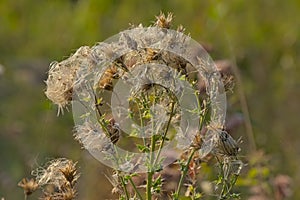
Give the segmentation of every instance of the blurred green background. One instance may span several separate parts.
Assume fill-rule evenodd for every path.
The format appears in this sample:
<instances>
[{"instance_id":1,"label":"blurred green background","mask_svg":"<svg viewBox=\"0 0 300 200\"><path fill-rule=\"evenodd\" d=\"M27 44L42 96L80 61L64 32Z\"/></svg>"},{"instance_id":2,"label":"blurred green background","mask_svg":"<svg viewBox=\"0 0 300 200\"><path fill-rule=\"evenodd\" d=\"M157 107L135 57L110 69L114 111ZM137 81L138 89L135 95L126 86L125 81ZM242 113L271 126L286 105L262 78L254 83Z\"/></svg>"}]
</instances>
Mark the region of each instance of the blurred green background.
<instances>
[{"instance_id":1,"label":"blurred green background","mask_svg":"<svg viewBox=\"0 0 300 200\"><path fill-rule=\"evenodd\" d=\"M299 104L300 94L300 1L295 0L281 1L251 1L247 2L240 0L221 1L179 0L155 0L151 1L131 0L114 0L110 1L100 0L47 0L43 1L31 0L0 0L0 159L0 198L11 199L23 199L23 190L17 187L17 183L25 176L30 176L30 171L51 158L58 157L66 157L78 161L82 175L79 184L79 199L109 199L111 187L103 174L109 170L82 149L78 143L73 140L72 133L73 129L72 112L67 112L62 116L56 117L56 107L51 105L44 95L48 66L51 61L64 59L82 45L92 45L129 27L129 23L149 25L161 11L175 13L174 28L181 23L194 40L213 46L212 59L230 59L236 62L241 75L242 85L238 85L244 92L248 105L257 148L264 150L269 157L269 163L273 173L287 174L293 177L293 188L300 188L300 130L299 126L300 108ZM241 105L237 94L229 99L233 110L241 113ZM244 155L248 155L247 138L243 125L234 137L242 136L245 144ZM292 199L300 199L300 191L295 190Z\"/></svg>"}]
</instances>

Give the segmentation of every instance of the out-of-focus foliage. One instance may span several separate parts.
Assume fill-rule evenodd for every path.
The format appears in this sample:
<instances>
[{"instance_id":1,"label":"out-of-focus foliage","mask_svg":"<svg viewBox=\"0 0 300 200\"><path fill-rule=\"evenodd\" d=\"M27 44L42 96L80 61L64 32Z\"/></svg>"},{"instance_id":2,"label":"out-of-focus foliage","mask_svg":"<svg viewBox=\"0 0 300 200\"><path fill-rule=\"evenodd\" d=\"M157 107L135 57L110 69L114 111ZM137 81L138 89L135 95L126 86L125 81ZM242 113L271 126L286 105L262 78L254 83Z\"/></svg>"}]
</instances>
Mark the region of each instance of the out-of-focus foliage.
<instances>
[{"instance_id":1,"label":"out-of-focus foliage","mask_svg":"<svg viewBox=\"0 0 300 200\"><path fill-rule=\"evenodd\" d=\"M108 180L103 180L106 169L86 152L80 150L80 146L72 138L72 113L67 113L62 117L56 117L56 108L49 103L44 95L44 82L50 61L61 60L72 53L79 47L85 45L92 45L129 27L129 23L137 24L141 22L148 26L160 10L173 12L175 16L175 25L183 24L194 39L214 47L211 54L214 59L225 58L233 59L239 67L243 84L237 86L242 88L247 98L252 123L258 148L264 149L269 156L270 173L286 173L293 177L294 188L298 188L300 180L299 167L300 158L299 137L300 130L299 125L300 69L299 65L300 57L300 2L296 0L282 1L255 1L247 2L239 0L225 1L170 0L166 1L115 0L111 1L98 0L48 1L22 0L15 1L4 0L0 2L0 63L4 69L0 68L0 194L7 199L18 199L23 198L22 190L17 190L17 184L23 176L50 157L66 157L79 161L82 173L79 191L79 199L102 199L110 197ZM241 107L238 95L231 95L229 99L229 110L239 111ZM245 145L243 153L247 156L247 139L244 128L235 131L235 137L243 136ZM293 199L300 199L300 192L295 189Z\"/></svg>"}]
</instances>

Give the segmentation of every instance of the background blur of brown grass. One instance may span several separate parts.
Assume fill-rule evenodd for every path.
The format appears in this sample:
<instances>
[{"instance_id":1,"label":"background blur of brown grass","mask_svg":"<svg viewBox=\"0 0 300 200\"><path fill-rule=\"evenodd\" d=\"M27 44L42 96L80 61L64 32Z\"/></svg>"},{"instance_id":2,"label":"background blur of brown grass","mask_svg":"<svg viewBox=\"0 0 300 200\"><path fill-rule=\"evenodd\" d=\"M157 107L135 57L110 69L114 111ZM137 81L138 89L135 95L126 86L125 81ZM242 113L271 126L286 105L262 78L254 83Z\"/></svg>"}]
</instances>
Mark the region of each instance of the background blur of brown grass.
<instances>
[{"instance_id":1,"label":"background blur of brown grass","mask_svg":"<svg viewBox=\"0 0 300 200\"><path fill-rule=\"evenodd\" d=\"M236 61L240 71L244 90L247 99L257 147L264 150L270 157L270 164L273 173L285 173L294 178L294 188L300 187L300 156L299 118L300 108L299 104L300 92L300 20L300 4L297 0L281 1L259 1L248 3L236 0L226 2L216 1L177 0L163 1L141 1L137 0L115 1L94 0L84 1L48 1L20 0L16 1L2 0L0 4L0 144L0 198L13 199L23 199L23 191L17 188L17 183L33 169L48 158L65 157L78 161L82 175L79 181L79 199L104 199L110 196L110 186L103 174L108 170L86 152L80 149L80 145L73 140L72 133L73 122L71 112L56 118L56 110L43 94L49 63L54 60L61 60L81 46L92 45L129 27L128 23L149 25L160 10L173 12L175 16L174 25L183 24L194 40L213 46L212 59L228 58ZM237 95L231 95L228 100L230 112L241 112L241 105ZM247 137L243 126L234 132L235 137L242 136L245 144L242 154L247 155ZM293 199L300 199L300 191L295 190Z\"/></svg>"}]
</instances>

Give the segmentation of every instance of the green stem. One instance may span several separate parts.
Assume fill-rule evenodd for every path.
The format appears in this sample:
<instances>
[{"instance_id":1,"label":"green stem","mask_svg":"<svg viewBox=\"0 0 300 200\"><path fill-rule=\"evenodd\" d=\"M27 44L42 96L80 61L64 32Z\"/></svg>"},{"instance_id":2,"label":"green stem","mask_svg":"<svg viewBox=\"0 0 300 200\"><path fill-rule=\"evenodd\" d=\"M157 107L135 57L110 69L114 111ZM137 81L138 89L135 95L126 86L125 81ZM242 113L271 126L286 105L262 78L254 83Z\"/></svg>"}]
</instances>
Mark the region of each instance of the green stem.
<instances>
[{"instance_id":1,"label":"green stem","mask_svg":"<svg viewBox=\"0 0 300 200\"><path fill-rule=\"evenodd\" d=\"M229 187L227 181L225 181L227 188L226 186L227 189L225 195L222 195L222 197L226 197L229 193L230 195L230 192L235 184L238 177L238 175L234 175L234 177L232 181L230 181Z\"/></svg>"},{"instance_id":2,"label":"green stem","mask_svg":"<svg viewBox=\"0 0 300 200\"><path fill-rule=\"evenodd\" d=\"M206 102L205 107L204 106L203 111L200 111L199 116L200 114L199 125L199 132L201 132L203 126L207 116L208 112L208 108L210 107L210 103L208 102ZM199 100L197 97L198 108L202 109L201 108L201 105Z\"/></svg>"},{"instance_id":3,"label":"green stem","mask_svg":"<svg viewBox=\"0 0 300 200\"><path fill-rule=\"evenodd\" d=\"M187 161L186 165L185 165L182 173L180 179L177 189L174 195L174 200L178 200L179 196L179 193L183 184L183 181L188 171L189 165L192 159L194 154L196 151L196 150L194 147Z\"/></svg>"},{"instance_id":4,"label":"green stem","mask_svg":"<svg viewBox=\"0 0 300 200\"><path fill-rule=\"evenodd\" d=\"M174 115L173 111L174 111L175 104L173 101L172 104L170 116L168 121L167 126L163 134L161 143L160 144L157 155L154 162L154 166L155 166L159 157L165 141L165 139L167 135L167 133L169 129L173 115Z\"/></svg>"},{"instance_id":5,"label":"green stem","mask_svg":"<svg viewBox=\"0 0 300 200\"><path fill-rule=\"evenodd\" d=\"M238 176L239 175L234 175L234 179L230 184L229 191L231 191L237 180Z\"/></svg>"},{"instance_id":6,"label":"green stem","mask_svg":"<svg viewBox=\"0 0 300 200\"><path fill-rule=\"evenodd\" d=\"M128 191L126 187L126 185L122 176L119 176L120 180L121 180L121 184L124 190L126 198L128 200L130 199Z\"/></svg>"},{"instance_id":7,"label":"green stem","mask_svg":"<svg viewBox=\"0 0 300 200\"><path fill-rule=\"evenodd\" d=\"M147 200L151 200L152 196L151 194L152 180L153 172L148 172L147 179L147 183L146 190Z\"/></svg>"},{"instance_id":8,"label":"green stem","mask_svg":"<svg viewBox=\"0 0 300 200\"><path fill-rule=\"evenodd\" d=\"M130 176L129 180L135 191L137 195L140 199L141 200L143 200L143 198L136 187L136 186L132 180L132 179Z\"/></svg>"},{"instance_id":9,"label":"green stem","mask_svg":"<svg viewBox=\"0 0 300 200\"><path fill-rule=\"evenodd\" d=\"M140 124L141 128L144 128L144 124L143 117L141 112L141 108L138 106L139 118L140 118ZM144 134L142 138L144 146L146 146L146 142ZM135 101L137 105L138 105L139 105L140 101L139 103L137 98Z\"/></svg>"},{"instance_id":10,"label":"green stem","mask_svg":"<svg viewBox=\"0 0 300 200\"><path fill-rule=\"evenodd\" d=\"M235 184L237 180L238 176L239 175L234 175L234 177L232 178L229 177L229 180L227 179L228 177L224 177L225 172L224 171L223 169L224 163L221 162L218 158L219 157L216 157L217 161L220 165L220 168L222 177L222 181L223 183L221 192L219 196L219 200L221 200L225 198L227 198L228 194L230 194L230 192Z\"/></svg>"},{"instance_id":11,"label":"green stem","mask_svg":"<svg viewBox=\"0 0 300 200\"><path fill-rule=\"evenodd\" d=\"M221 171L219 176L223 177L222 178L222 183L221 181L222 185L222 189L218 198L218 200L222 200L224 196L225 190L226 185L227 187L227 180L225 180L224 175L223 165L224 165L218 157L217 156L215 157L219 165L220 171ZM220 177L219 178L220 180Z\"/></svg>"},{"instance_id":12,"label":"green stem","mask_svg":"<svg viewBox=\"0 0 300 200\"><path fill-rule=\"evenodd\" d=\"M151 139L150 156L148 170L147 177L147 181L146 190L147 200L151 200L152 195L151 194L152 182L152 178L154 173L153 166L153 161L155 146L155 136L153 135L152 134Z\"/></svg>"},{"instance_id":13,"label":"green stem","mask_svg":"<svg viewBox=\"0 0 300 200\"><path fill-rule=\"evenodd\" d=\"M226 197L228 193L227 182L228 181L224 180L221 193L220 192L219 200L221 200L225 197ZM227 187L227 191L226 189Z\"/></svg>"}]
</instances>

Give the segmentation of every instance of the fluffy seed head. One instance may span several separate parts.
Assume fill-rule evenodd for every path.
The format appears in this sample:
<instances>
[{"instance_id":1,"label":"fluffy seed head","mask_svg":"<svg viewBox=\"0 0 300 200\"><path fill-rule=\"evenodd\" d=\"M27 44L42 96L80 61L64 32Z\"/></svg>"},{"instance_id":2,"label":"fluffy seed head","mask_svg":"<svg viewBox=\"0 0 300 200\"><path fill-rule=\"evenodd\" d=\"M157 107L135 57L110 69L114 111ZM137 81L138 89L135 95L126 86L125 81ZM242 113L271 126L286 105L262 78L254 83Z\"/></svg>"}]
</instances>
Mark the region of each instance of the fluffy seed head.
<instances>
[{"instance_id":1,"label":"fluffy seed head","mask_svg":"<svg viewBox=\"0 0 300 200\"><path fill-rule=\"evenodd\" d=\"M67 59L61 62L52 62L50 65L50 69L48 73L48 78L46 82L47 87L45 93L48 99L50 99L54 104L58 105L58 113L63 112L63 108L67 106L72 99L73 89L75 85L76 73L81 66L93 67L96 64L93 60L91 49L87 46L83 46L77 50L74 54Z\"/></svg>"}]
</instances>

